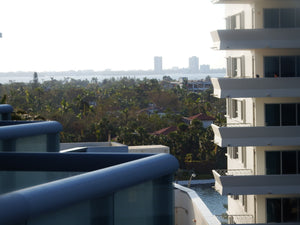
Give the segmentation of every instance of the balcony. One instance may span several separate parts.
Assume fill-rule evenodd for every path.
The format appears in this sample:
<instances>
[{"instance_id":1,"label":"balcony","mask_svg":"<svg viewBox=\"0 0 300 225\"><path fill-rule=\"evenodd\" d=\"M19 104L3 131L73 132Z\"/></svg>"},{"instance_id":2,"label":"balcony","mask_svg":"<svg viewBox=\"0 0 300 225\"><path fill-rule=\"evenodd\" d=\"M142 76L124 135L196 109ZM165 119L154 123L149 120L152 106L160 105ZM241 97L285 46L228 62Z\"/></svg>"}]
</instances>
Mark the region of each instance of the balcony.
<instances>
[{"instance_id":1,"label":"balcony","mask_svg":"<svg viewBox=\"0 0 300 225\"><path fill-rule=\"evenodd\" d=\"M215 189L222 195L253 195L276 194L300 194L300 174L282 175L249 175L241 173L237 173L237 170L233 172L229 170L213 170L213 174L215 179ZM236 173L238 175L232 175Z\"/></svg>"},{"instance_id":2,"label":"balcony","mask_svg":"<svg viewBox=\"0 0 300 225\"><path fill-rule=\"evenodd\" d=\"M230 146L234 147L243 146L291 146L300 145L300 126L271 126L251 127L244 124L233 127L220 127L214 124L211 125L214 133L214 143L221 147L226 147Z\"/></svg>"},{"instance_id":3,"label":"balcony","mask_svg":"<svg viewBox=\"0 0 300 225\"><path fill-rule=\"evenodd\" d=\"M300 97L300 77L279 77L277 78L210 78L214 88L214 96L220 98L245 98L268 97Z\"/></svg>"},{"instance_id":4,"label":"balcony","mask_svg":"<svg viewBox=\"0 0 300 225\"><path fill-rule=\"evenodd\" d=\"M280 28L278 29L250 29L228 30L219 30L211 32L211 35L214 43L213 48L220 50L259 49L264 49L266 48L271 49L294 48L300 48L300 41L299 43L300 35L300 28Z\"/></svg>"}]
</instances>

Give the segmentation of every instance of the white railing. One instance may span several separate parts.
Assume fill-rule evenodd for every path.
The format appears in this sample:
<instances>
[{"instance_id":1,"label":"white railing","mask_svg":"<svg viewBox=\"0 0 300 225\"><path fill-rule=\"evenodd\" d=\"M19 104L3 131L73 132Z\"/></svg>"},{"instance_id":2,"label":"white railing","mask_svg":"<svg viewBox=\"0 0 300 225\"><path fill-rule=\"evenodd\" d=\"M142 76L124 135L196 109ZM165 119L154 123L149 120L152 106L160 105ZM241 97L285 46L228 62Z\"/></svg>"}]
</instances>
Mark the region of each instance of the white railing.
<instances>
[{"instance_id":1,"label":"white railing","mask_svg":"<svg viewBox=\"0 0 300 225\"><path fill-rule=\"evenodd\" d=\"M254 222L253 216L251 215L246 214L242 215L230 215L224 214L222 215L217 215L217 217L222 224L253 224Z\"/></svg>"}]
</instances>

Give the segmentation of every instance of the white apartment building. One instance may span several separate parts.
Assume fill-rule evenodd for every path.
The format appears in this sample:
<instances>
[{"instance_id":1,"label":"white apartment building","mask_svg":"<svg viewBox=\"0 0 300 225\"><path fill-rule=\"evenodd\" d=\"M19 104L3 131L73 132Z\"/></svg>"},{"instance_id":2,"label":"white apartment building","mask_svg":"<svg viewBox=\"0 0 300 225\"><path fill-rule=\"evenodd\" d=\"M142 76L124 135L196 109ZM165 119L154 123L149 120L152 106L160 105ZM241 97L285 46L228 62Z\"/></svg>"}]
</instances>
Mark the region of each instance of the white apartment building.
<instances>
[{"instance_id":1,"label":"white apartment building","mask_svg":"<svg viewBox=\"0 0 300 225\"><path fill-rule=\"evenodd\" d=\"M222 147L227 147L228 169L220 171L213 171L216 183L214 188L223 195L228 195L228 222L237 224L254 223L260 224L269 223L293 224L300 223L300 0L212 0L215 3L225 4L226 30L219 30L212 32L214 48L226 51L227 69L227 78L213 78L214 95L219 98L227 98L227 126L212 126L215 135L214 142Z\"/></svg>"}]
</instances>

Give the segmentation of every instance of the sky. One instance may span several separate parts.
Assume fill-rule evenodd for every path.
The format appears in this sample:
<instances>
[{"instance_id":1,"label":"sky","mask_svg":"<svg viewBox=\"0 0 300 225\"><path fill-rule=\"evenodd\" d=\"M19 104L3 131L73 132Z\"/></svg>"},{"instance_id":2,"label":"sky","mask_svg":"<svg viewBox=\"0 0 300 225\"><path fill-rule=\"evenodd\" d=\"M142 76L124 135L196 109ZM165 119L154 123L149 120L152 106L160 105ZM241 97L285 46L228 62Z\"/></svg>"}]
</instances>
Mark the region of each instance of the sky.
<instances>
[{"instance_id":1,"label":"sky","mask_svg":"<svg viewBox=\"0 0 300 225\"><path fill-rule=\"evenodd\" d=\"M0 41L0 72L25 71L35 71L39 72L48 71L89 70L146 70L153 69L153 56L163 56L163 69L168 69L174 67L184 68L188 67L188 59L192 56L199 56L199 64L210 64L212 68L218 68L225 67L224 53L211 49L213 43L210 35L211 31L224 28L224 21L223 6L212 4L210 0L0 0L0 30L2 37Z\"/></svg>"}]
</instances>

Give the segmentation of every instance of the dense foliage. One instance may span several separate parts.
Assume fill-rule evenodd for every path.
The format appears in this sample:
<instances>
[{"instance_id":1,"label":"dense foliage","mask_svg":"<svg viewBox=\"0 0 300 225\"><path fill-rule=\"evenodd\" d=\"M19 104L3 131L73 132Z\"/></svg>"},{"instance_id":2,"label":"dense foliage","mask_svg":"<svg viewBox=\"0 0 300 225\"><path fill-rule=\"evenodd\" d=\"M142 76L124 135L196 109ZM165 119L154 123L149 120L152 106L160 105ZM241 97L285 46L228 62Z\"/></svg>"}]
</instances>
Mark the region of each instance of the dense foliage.
<instances>
[{"instance_id":1,"label":"dense foliage","mask_svg":"<svg viewBox=\"0 0 300 225\"><path fill-rule=\"evenodd\" d=\"M65 127L60 137L62 142L85 142L114 140L129 145L161 144L169 146L171 153L177 157L182 168L188 168L196 162L210 161L213 167L223 167L222 149L213 144L213 133L211 128L204 129L200 121L194 120L191 125L183 123L182 117L188 117L200 113L216 117L215 123L224 123L225 104L223 100L212 98L212 90L196 93L190 93L184 88L177 87L167 88L170 78L166 77L162 82L155 79L146 79L140 80L124 78L118 80L112 79L106 79L100 82L95 78L90 81L84 80L76 80L68 78L62 81L52 80L39 83L36 76L31 84L19 83L1 84L0 89L1 102L10 104L15 108L14 119L47 120L57 120ZM165 135L152 135L153 132L170 126L175 126L178 130ZM154 112L149 113L148 106L155 106Z\"/></svg>"}]
</instances>

